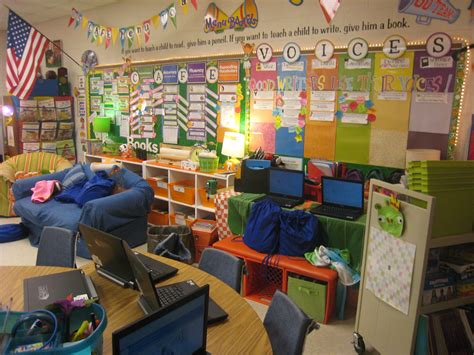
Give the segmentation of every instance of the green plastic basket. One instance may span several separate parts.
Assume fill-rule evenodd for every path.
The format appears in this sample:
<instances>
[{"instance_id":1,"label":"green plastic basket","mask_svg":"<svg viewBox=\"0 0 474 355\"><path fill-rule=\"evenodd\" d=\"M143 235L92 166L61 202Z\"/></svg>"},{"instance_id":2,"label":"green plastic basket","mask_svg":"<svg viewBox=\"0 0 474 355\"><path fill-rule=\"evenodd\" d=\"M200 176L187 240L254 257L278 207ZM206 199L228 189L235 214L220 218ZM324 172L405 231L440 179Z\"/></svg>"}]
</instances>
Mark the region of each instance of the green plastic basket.
<instances>
[{"instance_id":1,"label":"green plastic basket","mask_svg":"<svg viewBox=\"0 0 474 355\"><path fill-rule=\"evenodd\" d=\"M218 167L219 159L218 157L214 158L206 157L199 157L200 171L202 172L209 173L213 173L217 171Z\"/></svg>"}]
</instances>

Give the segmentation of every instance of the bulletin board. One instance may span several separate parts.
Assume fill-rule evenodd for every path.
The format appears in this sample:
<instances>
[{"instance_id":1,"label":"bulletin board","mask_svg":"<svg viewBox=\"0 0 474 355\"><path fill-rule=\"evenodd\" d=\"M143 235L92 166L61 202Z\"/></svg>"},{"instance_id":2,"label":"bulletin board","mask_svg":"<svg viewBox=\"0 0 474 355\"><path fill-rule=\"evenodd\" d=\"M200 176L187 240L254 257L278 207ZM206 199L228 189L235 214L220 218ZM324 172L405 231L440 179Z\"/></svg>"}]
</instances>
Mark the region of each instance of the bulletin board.
<instances>
[{"instance_id":1,"label":"bulletin board","mask_svg":"<svg viewBox=\"0 0 474 355\"><path fill-rule=\"evenodd\" d=\"M246 90L245 70L240 59L229 58L216 60L191 60L184 62L173 62L133 65L128 68L118 67L96 70L87 76L87 108L89 116L89 137L94 137L92 124L94 116L111 117L111 131L108 136L116 142L134 142L143 143L149 153L158 153L160 143L174 144L185 146L214 143L219 152L225 131L243 132L245 128L245 107L247 99Z\"/></svg>"},{"instance_id":2,"label":"bulletin board","mask_svg":"<svg viewBox=\"0 0 474 355\"><path fill-rule=\"evenodd\" d=\"M440 149L442 159L447 159L449 142L453 135L452 127L459 105L459 93L461 89L464 66L464 58L455 60L450 53L440 58L430 57L424 48L408 48L402 57L390 60L380 51L370 51L366 58L357 61L350 59L346 53L337 53L328 62L321 62L312 54L302 55L297 62L291 64L276 56L266 63L261 63L255 58L251 59L250 102L250 149L262 146L265 151L287 156L302 158L317 158L358 164L397 168L405 168L405 150L415 148Z\"/></svg>"}]
</instances>

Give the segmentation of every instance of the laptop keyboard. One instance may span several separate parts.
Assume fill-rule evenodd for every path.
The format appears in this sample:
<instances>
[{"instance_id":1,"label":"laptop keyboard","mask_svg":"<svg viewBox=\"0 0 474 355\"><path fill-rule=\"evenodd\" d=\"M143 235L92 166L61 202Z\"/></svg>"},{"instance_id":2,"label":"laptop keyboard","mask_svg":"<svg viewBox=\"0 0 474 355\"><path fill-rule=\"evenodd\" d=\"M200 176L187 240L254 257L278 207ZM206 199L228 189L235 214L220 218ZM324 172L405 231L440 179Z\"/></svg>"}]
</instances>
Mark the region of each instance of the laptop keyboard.
<instances>
[{"instance_id":1,"label":"laptop keyboard","mask_svg":"<svg viewBox=\"0 0 474 355\"><path fill-rule=\"evenodd\" d=\"M312 213L318 214L326 214L332 216L336 216L344 218L351 216L356 216L358 212L342 207L327 205L321 205L311 210Z\"/></svg>"},{"instance_id":2,"label":"laptop keyboard","mask_svg":"<svg viewBox=\"0 0 474 355\"><path fill-rule=\"evenodd\" d=\"M184 292L181 287L174 285L169 285L171 286L167 286L160 288L156 289L159 299L163 306L176 302L184 296Z\"/></svg>"},{"instance_id":3,"label":"laptop keyboard","mask_svg":"<svg viewBox=\"0 0 474 355\"><path fill-rule=\"evenodd\" d=\"M298 203L298 201L294 199L290 199L282 197L272 196L270 198L279 205L284 207L287 206L296 206Z\"/></svg>"}]
</instances>

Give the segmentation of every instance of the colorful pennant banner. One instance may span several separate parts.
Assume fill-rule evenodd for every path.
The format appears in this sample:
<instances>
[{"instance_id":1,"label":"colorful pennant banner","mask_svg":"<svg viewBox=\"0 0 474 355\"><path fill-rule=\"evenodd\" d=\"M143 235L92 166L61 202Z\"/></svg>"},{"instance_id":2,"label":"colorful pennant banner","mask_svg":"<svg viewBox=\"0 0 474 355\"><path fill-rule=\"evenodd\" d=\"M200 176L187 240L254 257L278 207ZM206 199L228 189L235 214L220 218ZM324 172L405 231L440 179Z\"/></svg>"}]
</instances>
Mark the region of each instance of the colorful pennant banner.
<instances>
[{"instance_id":1,"label":"colorful pennant banner","mask_svg":"<svg viewBox=\"0 0 474 355\"><path fill-rule=\"evenodd\" d=\"M177 28L177 12L174 0L164 9L155 15L138 24L131 26L121 26L117 27L103 26L89 19L80 12L74 8L68 21L68 28L74 24L74 29L76 29L81 25L81 29L87 29L87 38L98 45L104 44L106 49L115 44L119 36L121 48L125 48L126 43L130 49L135 43L139 46L150 42L152 24L155 29L160 25L165 30L170 20L176 30ZM187 14L189 0L180 0L183 13ZM190 0L191 3L195 10L197 10L197 0Z\"/></svg>"}]
</instances>

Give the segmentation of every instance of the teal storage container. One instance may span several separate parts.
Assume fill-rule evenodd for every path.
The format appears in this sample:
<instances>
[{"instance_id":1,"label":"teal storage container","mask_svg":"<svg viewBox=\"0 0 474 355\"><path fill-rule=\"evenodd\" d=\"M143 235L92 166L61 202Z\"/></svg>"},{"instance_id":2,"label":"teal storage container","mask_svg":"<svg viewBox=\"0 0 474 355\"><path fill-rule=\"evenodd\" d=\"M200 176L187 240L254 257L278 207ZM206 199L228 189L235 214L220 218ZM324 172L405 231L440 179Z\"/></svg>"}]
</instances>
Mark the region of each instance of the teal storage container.
<instances>
[{"instance_id":1,"label":"teal storage container","mask_svg":"<svg viewBox=\"0 0 474 355\"><path fill-rule=\"evenodd\" d=\"M83 320L88 320L91 312L96 313L96 318L100 320L100 324L94 332L84 340L68 343L60 343L58 339L54 342L55 348L46 350L27 352L22 352L22 354L43 354L51 355L70 354L77 355L102 354L103 333L107 325L107 319L105 310L100 304L92 304L91 307L75 310L70 322L70 330L78 329ZM15 346L43 340L41 337L35 338L28 338L10 339L3 354L11 354ZM10 312L6 326L5 334L10 334L17 320L28 312ZM0 325L4 323L5 312L0 312Z\"/></svg>"},{"instance_id":2,"label":"teal storage container","mask_svg":"<svg viewBox=\"0 0 474 355\"><path fill-rule=\"evenodd\" d=\"M311 279L293 276L288 276L288 289L287 294L307 315L317 321L324 321L326 306L326 293L327 285L323 284Z\"/></svg>"}]
</instances>

